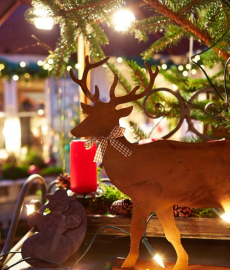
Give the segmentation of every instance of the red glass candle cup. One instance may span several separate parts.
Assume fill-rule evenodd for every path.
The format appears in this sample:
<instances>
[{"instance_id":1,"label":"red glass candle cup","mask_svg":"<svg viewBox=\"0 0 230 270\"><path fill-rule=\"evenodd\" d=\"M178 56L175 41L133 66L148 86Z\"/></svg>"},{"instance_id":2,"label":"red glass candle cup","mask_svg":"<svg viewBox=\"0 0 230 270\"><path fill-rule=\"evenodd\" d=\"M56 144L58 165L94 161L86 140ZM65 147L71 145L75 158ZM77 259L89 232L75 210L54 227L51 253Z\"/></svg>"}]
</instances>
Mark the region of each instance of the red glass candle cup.
<instances>
[{"instance_id":1,"label":"red glass candle cup","mask_svg":"<svg viewBox=\"0 0 230 270\"><path fill-rule=\"evenodd\" d=\"M79 141L75 140L70 143L70 183L71 189L74 193L79 194L87 194L93 192L97 190L97 163L93 161L97 148L95 143L92 148L87 151L84 146L84 141Z\"/></svg>"}]
</instances>

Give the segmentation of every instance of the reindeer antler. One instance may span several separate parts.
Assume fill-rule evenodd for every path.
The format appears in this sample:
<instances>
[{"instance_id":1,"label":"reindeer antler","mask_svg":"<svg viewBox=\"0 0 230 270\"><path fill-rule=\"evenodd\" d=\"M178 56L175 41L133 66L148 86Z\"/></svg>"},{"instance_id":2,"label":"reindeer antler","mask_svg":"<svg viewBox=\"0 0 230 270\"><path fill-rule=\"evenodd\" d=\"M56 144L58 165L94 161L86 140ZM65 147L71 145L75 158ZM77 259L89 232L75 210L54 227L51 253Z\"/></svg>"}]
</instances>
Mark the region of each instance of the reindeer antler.
<instances>
[{"instance_id":1,"label":"reindeer antler","mask_svg":"<svg viewBox=\"0 0 230 270\"><path fill-rule=\"evenodd\" d=\"M145 62L145 66L147 67L150 77L150 81L148 86L147 87L144 91L138 94L136 94L137 91L140 87L140 85L136 86L131 92L124 96L118 97L115 96L115 88L118 82L118 77L116 74L114 77L114 81L111 87L110 92L110 102L114 104L115 105L121 104L137 100L143 97L152 89L155 79L158 74L159 70L157 66L155 72L153 73L151 68L147 62Z\"/></svg>"},{"instance_id":2,"label":"reindeer antler","mask_svg":"<svg viewBox=\"0 0 230 270\"><path fill-rule=\"evenodd\" d=\"M90 92L87 86L86 82L88 73L90 70L91 69L99 66L104 64L104 63L108 61L109 57L107 57L104 59L98 62L94 63L89 63L89 57L88 54L85 58L85 61L86 65L84 70L83 75L81 80L76 78L74 74L72 68L70 71L70 75L73 81L79 85L80 85L84 93L87 97L90 100L94 103L96 103L99 99L99 90L97 86L95 86L95 93L93 94Z\"/></svg>"}]
</instances>

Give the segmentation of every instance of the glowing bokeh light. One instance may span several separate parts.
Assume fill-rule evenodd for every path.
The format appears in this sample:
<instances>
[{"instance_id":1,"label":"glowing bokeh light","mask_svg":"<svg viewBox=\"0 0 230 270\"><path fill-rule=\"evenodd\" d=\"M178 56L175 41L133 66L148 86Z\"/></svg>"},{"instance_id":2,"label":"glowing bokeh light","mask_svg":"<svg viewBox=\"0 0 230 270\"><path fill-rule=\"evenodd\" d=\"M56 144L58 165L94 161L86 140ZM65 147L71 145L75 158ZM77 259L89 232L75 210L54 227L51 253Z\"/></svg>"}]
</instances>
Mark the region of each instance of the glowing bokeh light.
<instances>
[{"instance_id":1,"label":"glowing bokeh light","mask_svg":"<svg viewBox=\"0 0 230 270\"><path fill-rule=\"evenodd\" d=\"M123 9L116 12L113 17L113 21L115 26L115 30L118 31L127 31L129 28L131 24L131 23L135 21L135 17L133 13L128 10L124 9Z\"/></svg>"}]
</instances>

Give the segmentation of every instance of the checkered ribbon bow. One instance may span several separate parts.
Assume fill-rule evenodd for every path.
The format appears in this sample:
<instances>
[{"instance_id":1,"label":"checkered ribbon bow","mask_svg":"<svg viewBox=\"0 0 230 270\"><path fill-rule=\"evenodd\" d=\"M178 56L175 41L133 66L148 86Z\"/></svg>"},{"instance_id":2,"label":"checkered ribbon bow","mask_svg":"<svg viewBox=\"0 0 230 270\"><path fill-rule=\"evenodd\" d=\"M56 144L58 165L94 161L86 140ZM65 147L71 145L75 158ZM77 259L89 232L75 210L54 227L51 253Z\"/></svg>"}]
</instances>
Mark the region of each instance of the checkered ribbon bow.
<instances>
[{"instance_id":1,"label":"checkered ribbon bow","mask_svg":"<svg viewBox=\"0 0 230 270\"><path fill-rule=\"evenodd\" d=\"M100 164L103 160L103 157L106 150L106 148L109 142L115 149L116 149L126 157L130 156L132 153L132 151L126 147L126 146L116 139L116 138L123 137L125 130L126 129L118 126L114 128L108 137L100 137L97 139L92 139L85 142L84 145L87 150L91 148L97 141L99 142L99 146L98 147L94 158L94 162L100 162Z\"/></svg>"}]
</instances>

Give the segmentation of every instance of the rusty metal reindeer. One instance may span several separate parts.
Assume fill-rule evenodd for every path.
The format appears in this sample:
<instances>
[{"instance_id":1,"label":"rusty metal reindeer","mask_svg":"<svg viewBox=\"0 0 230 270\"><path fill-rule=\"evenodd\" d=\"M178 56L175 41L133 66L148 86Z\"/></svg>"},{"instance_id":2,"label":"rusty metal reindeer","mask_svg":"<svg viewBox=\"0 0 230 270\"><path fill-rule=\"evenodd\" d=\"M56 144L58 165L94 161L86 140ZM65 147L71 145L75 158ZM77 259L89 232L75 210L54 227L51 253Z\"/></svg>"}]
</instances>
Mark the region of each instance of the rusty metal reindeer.
<instances>
[{"instance_id":1,"label":"rusty metal reindeer","mask_svg":"<svg viewBox=\"0 0 230 270\"><path fill-rule=\"evenodd\" d=\"M88 57L86 57L86 65L82 79L80 80L75 77L72 70L69 72L73 81L80 85L86 96L93 102L93 106L81 103L82 110L88 115L80 124L71 130L72 134L77 137L88 136L107 141L104 151L103 163L106 171L112 183L124 193L131 197L133 202L134 208L131 224L131 245L129 254L123 264L122 268L133 268L139 256L139 245L146 225L146 221L150 213L154 211L157 215L162 225L167 239L173 246L177 254L177 261L173 270L186 270L188 267L188 256L181 243L180 234L175 224L172 208L174 204L181 204L193 207L214 207L221 208L230 214L230 181L229 183L230 168L229 163L230 145L229 141L224 141L205 143L189 143L166 140L162 140L143 145L132 144L126 140L124 136L120 135L116 139L111 139L111 132L113 133L114 127L119 127L119 118L128 116L131 112L133 108L132 106L116 110L117 105L122 104L142 98L152 89L155 78L159 72L156 66L156 71L152 72L151 68L146 62L146 66L150 75L150 82L146 89L142 92L137 94L138 87L136 87L129 93L124 96L115 97L115 88L118 82L118 76L114 75L114 81L110 90L110 101L104 104L99 98L99 89L95 85L95 94L90 93L86 85L86 78L90 69L97 67L105 63L108 59L108 57L101 61L96 63L89 63ZM113 145L113 140L117 141L129 149L132 153L126 156L116 149Z\"/></svg>"}]
</instances>

